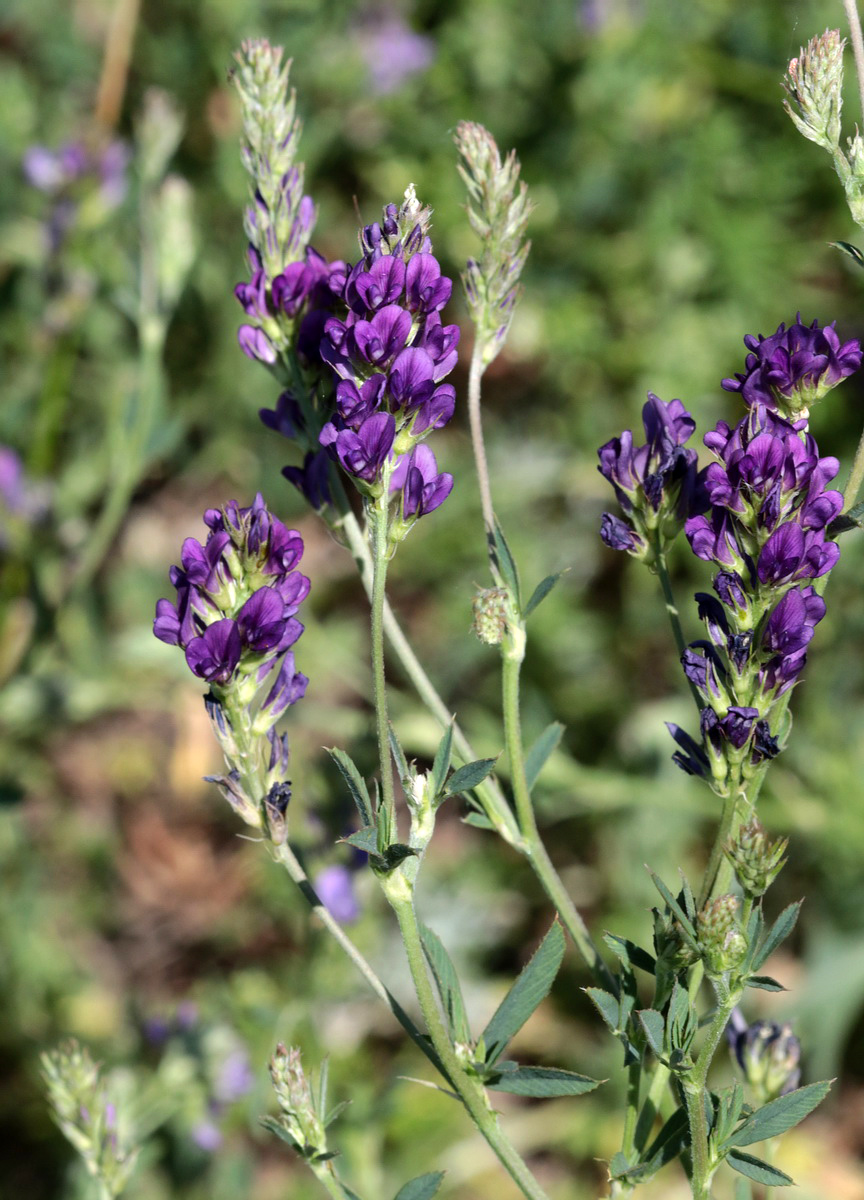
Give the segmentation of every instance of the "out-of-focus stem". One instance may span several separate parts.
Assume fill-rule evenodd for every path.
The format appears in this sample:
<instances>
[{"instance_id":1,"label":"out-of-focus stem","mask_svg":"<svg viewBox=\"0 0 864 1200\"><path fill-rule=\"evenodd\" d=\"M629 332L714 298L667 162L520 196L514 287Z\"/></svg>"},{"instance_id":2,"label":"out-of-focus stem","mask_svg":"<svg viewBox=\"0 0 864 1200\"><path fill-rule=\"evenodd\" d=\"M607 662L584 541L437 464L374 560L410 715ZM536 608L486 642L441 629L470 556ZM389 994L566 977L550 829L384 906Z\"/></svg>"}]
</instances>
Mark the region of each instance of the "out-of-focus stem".
<instances>
[{"instance_id":1,"label":"out-of-focus stem","mask_svg":"<svg viewBox=\"0 0 864 1200\"><path fill-rule=\"evenodd\" d=\"M384 635L383 618L388 557L388 526L387 511L388 495L385 482L384 495L371 513L373 545L373 574L371 604L371 649L374 699L381 780L382 807L386 816L390 836L395 838L396 830L395 803L389 734L389 723L384 656Z\"/></svg>"},{"instance_id":2,"label":"out-of-focus stem","mask_svg":"<svg viewBox=\"0 0 864 1200\"><path fill-rule=\"evenodd\" d=\"M105 46L103 64L96 101L94 115L97 122L106 129L112 129L117 126L125 93L135 33L139 14L140 0L116 0L111 16Z\"/></svg>"},{"instance_id":3,"label":"out-of-focus stem","mask_svg":"<svg viewBox=\"0 0 864 1200\"><path fill-rule=\"evenodd\" d=\"M864 114L864 39L859 15L856 0L843 0L844 8L849 26L850 38L852 43L862 114Z\"/></svg>"}]
</instances>

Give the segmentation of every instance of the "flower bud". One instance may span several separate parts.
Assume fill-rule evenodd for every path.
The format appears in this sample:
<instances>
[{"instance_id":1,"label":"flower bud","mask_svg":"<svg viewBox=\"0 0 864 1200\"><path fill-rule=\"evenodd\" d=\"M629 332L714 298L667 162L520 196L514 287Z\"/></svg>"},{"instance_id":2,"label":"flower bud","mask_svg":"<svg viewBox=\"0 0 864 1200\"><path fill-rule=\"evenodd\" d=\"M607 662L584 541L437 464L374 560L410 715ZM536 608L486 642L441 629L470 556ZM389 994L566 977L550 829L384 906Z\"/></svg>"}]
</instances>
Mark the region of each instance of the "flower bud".
<instances>
[{"instance_id":1,"label":"flower bud","mask_svg":"<svg viewBox=\"0 0 864 1200\"><path fill-rule=\"evenodd\" d=\"M502 642L507 628L508 594L504 588L489 588L480 590L473 599L473 631L482 643L489 645L497 645Z\"/></svg>"},{"instance_id":2,"label":"flower bud","mask_svg":"<svg viewBox=\"0 0 864 1200\"><path fill-rule=\"evenodd\" d=\"M784 101L784 107L802 135L822 146L830 152L836 151L839 145L843 74L843 52L845 43L837 30L827 30L821 35L813 38L801 49L798 57L791 60L783 82L791 101Z\"/></svg>"},{"instance_id":3,"label":"flower bud","mask_svg":"<svg viewBox=\"0 0 864 1200\"><path fill-rule=\"evenodd\" d=\"M724 852L732 865L739 883L746 894L754 898L763 896L786 862L784 857L789 841L784 838L773 842L769 841L765 829L755 816L749 823L742 827L737 836L724 847Z\"/></svg>"},{"instance_id":4,"label":"flower bud","mask_svg":"<svg viewBox=\"0 0 864 1200\"><path fill-rule=\"evenodd\" d=\"M726 894L705 905L696 918L697 938L708 975L718 976L732 970L741 963L746 953L747 945L737 921L737 900L732 894Z\"/></svg>"}]
</instances>

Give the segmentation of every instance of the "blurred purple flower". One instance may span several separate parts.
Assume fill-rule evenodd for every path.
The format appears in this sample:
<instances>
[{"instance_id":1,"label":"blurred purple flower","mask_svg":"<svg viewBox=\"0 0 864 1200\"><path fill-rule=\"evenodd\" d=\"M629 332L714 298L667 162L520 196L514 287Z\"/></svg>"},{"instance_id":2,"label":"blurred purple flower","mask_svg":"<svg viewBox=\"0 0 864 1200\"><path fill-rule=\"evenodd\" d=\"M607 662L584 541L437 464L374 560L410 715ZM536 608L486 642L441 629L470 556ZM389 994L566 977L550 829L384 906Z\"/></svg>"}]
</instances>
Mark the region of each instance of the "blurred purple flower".
<instances>
[{"instance_id":1,"label":"blurred purple flower","mask_svg":"<svg viewBox=\"0 0 864 1200\"><path fill-rule=\"evenodd\" d=\"M235 1102L251 1091L254 1083L254 1074L250 1064L248 1055L244 1049L238 1048L227 1055L224 1061L220 1066L214 1083L213 1092L214 1099L221 1104L229 1104Z\"/></svg>"},{"instance_id":2,"label":"blurred purple flower","mask_svg":"<svg viewBox=\"0 0 864 1200\"><path fill-rule=\"evenodd\" d=\"M380 96L397 91L407 79L430 66L435 56L435 44L431 38L414 32L398 12L384 8L366 13L360 18L355 38L368 68L370 88Z\"/></svg>"},{"instance_id":3,"label":"blurred purple flower","mask_svg":"<svg viewBox=\"0 0 864 1200\"><path fill-rule=\"evenodd\" d=\"M202 1120L193 1127L191 1134L193 1142L202 1150L208 1153L214 1153L222 1144L223 1136L218 1126L211 1120Z\"/></svg>"},{"instance_id":4,"label":"blurred purple flower","mask_svg":"<svg viewBox=\"0 0 864 1200\"><path fill-rule=\"evenodd\" d=\"M314 888L325 907L339 922L347 924L356 920L360 912L353 885L353 873L346 865L334 864L325 868L316 875L314 881Z\"/></svg>"}]
</instances>

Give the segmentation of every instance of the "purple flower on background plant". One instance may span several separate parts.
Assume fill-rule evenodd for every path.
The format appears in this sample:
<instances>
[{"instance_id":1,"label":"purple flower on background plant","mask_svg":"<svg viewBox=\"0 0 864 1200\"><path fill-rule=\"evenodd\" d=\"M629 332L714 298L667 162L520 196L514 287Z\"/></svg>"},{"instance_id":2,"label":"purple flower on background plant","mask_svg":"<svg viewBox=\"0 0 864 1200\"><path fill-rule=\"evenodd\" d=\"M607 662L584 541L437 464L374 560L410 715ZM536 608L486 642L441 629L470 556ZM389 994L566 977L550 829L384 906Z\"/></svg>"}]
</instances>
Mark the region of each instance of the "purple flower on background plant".
<instances>
[{"instance_id":1,"label":"purple flower on background plant","mask_svg":"<svg viewBox=\"0 0 864 1200\"><path fill-rule=\"evenodd\" d=\"M801 1045L799 1040L793 1033L790 1025L761 1020L748 1024L738 1008L732 1012L726 1032L731 1054L753 1090L758 1104L763 1104L795 1090L799 1086Z\"/></svg>"},{"instance_id":2,"label":"purple flower on background plant","mask_svg":"<svg viewBox=\"0 0 864 1200\"><path fill-rule=\"evenodd\" d=\"M739 391L747 405L762 404L792 414L804 412L842 380L858 370L863 359L859 340L853 339L841 344L833 324L821 328L815 319L809 327L802 324L799 312L795 323L788 328L782 322L774 334L768 337L748 335L743 339L749 351L745 364L745 371L721 382L725 390Z\"/></svg>"},{"instance_id":3,"label":"purple flower on background plant","mask_svg":"<svg viewBox=\"0 0 864 1200\"><path fill-rule=\"evenodd\" d=\"M352 870L342 864L332 864L321 871L315 876L314 883L315 890L324 905L337 920L345 924L351 923L359 917L360 909L354 890Z\"/></svg>"},{"instance_id":4,"label":"purple flower on background plant","mask_svg":"<svg viewBox=\"0 0 864 1200\"><path fill-rule=\"evenodd\" d=\"M193 537L183 542L180 567L171 567L170 578L178 593L175 604L163 598L157 602L153 633L162 641L184 648L188 665L196 675L223 688L230 685L244 659L256 673L260 683L273 668L280 669L266 704L280 712L303 694L305 677L294 675L293 660L285 657L304 629L295 616L309 589L309 580L295 569L304 551L301 537L270 514L259 493L250 507L241 509L234 500L221 510L209 509L203 518L210 531L203 546Z\"/></svg>"},{"instance_id":5,"label":"purple flower on background plant","mask_svg":"<svg viewBox=\"0 0 864 1200\"><path fill-rule=\"evenodd\" d=\"M600 473L611 483L626 517L625 521L605 513L601 525L601 537L610 548L626 550L647 562L653 559L655 538L663 545L673 539L690 513L700 511L703 506L697 486L695 450L683 448L695 429L695 423L679 399L665 403L650 391L642 412L646 444L635 446L632 432L628 430L601 446L598 452Z\"/></svg>"},{"instance_id":6,"label":"purple flower on background plant","mask_svg":"<svg viewBox=\"0 0 864 1200\"><path fill-rule=\"evenodd\" d=\"M196 1146L207 1153L215 1153L221 1145L223 1140L223 1135L217 1124L213 1120L208 1119L198 1122L193 1128L191 1134L192 1139Z\"/></svg>"},{"instance_id":7,"label":"purple flower on background plant","mask_svg":"<svg viewBox=\"0 0 864 1200\"><path fill-rule=\"evenodd\" d=\"M213 1084L213 1098L219 1104L229 1104L234 1103L250 1092L254 1084L254 1076L246 1050L239 1046L229 1053L219 1067Z\"/></svg>"},{"instance_id":8,"label":"purple flower on background plant","mask_svg":"<svg viewBox=\"0 0 864 1200\"><path fill-rule=\"evenodd\" d=\"M379 95L395 92L409 77L426 69L434 60L435 50L433 39L412 31L398 12L385 8L366 13L360 19L355 37L367 66L371 89Z\"/></svg>"}]
</instances>

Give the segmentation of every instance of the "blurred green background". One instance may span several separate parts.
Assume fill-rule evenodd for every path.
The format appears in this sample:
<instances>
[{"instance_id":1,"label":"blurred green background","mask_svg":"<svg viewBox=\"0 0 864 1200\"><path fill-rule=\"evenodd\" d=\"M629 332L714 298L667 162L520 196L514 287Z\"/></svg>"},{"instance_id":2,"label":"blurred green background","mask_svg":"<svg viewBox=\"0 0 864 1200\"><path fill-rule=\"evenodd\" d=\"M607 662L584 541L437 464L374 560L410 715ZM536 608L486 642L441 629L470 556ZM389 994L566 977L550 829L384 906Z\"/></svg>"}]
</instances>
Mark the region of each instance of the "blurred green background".
<instances>
[{"instance_id":1,"label":"blurred green background","mask_svg":"<svg viewBox=\"0 0 864 1200\"><path fill-rule=\"evenodd\" d=\"M144 1200L315 1197L317 1186L256 1121L269 1104L265 1063L277 1040L301 1044L310 1069L330 1052L333 1100L352 1099L333 1136L346 1180L366 1199L392 1195L411 1174L446 1167L443 1196L500 1198L507 1186L452 1101L406 1080L426 1067L308 919L293 888L200 777L219 767L197 686L178 653L152 639L152 612L185 535L202 536L203 509L262 489L272 508L304 533L313 588L297 660L313 682L293 715L293 833L313 873L349 859L333 842L351 826L347 803L319 747L340 744L373 773L364 599L349 556L330 540L278 472L292 451L256 418L276 397L266 374L237 349L234 284L245 275L238 109L226 75L242 38L265 35L294 58L308 187L320 208L314 244L330 257L355 256L357 212L368 222L411 181L434 211L435 249L452 275L473 249L450 133L460 118L486 123L503 148L516 147L536 205L524 295L508 346L486 378L485 418L497 507L527 583L567 567L565 579L532 619L523 716L529 741L553 718L567 723L566 738L541 781L539 808L556 861L592 927L646 939L653 900L644 862L672 881L679 866L697 875L716 810L711 795L672 766L664 720L689 720L688 702L652 577L599 542L598 518L611 499L596 469L596 446L638 421L646 389L683 399L705 429L738 411L718 380L742 366L742 337L795 318L837 320L842 337L864 336L861 277L827 242L857 238L826 155L801 139L782 110L781 75L802 41L843 19L837 3L715 0L433 0L375 5L319 0L82 0L6 0L0 19L0 442L23 462L23 481L2 458L0 693L0 1194L69 1200L91 1192L45 1108L37 1052L71 1033L89 1043L152 1136L128 1194ZM803 1200L864 1198L864 658L864 544L848 535L799 694L793 744L771 770L762 807L766 825L791 837L790 863L769 898L773 908L808 897L795 942L772 966L791 994L753 997L748 1015L792 1020L805 1045L805 1078L840 1077L825 1109L784 1142L779 1163L799 1180ZM457 482L449 503L414 532L391 567L391 597L447 700L484 754L499 752L497 655L468 634L473 586L486 578L464 407L435 447ZM483 1023L553 915L525 863L451 810L444 818L423 872L422 907L462 968L471 1016ZM602 1195L602 1159L617 1150L622 1082L619 1060L580 991L589 978L571 953L551 997L520 1037L520 1056L611 1079L589 1098L537 1103L504 1096L507 1126L556 1200ZM129 147L128 187L123 198L97 168L62 190L33 186L33 150L84 140L94 163L113 137ZM396 935L372 880L359 872L356 938L406 1004L410 986ZM822 450L849 464L862 425L864 383L852 378L813 417ZM423 761L438 736L395 666L393 712L407 752ZM184 126L168 165L151 148L174 120L150 89L166 91ZM708 580L684 546L673 567L682 600ZM673 1173L645 1196L687 1195ZM153 310L167 336L147 340ZM849 62L849 129L857 106Z\"/></svg>"}]
</instances>

